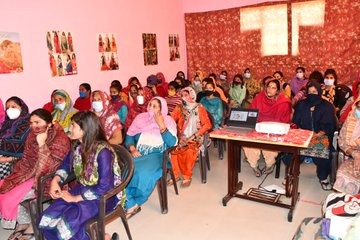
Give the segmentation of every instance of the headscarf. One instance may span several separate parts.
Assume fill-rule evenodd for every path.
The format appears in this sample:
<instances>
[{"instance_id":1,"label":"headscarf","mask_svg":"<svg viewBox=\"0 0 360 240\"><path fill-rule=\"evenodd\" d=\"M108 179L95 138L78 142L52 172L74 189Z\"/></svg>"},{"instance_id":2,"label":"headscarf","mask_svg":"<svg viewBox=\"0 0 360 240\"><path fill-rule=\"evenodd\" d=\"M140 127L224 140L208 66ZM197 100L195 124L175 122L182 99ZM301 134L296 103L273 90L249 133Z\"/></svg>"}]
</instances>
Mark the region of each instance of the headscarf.
<instances>
[{"instance_id":1,"label":"headscarf","mask_svg":"<svg viewBox=\"0 0 360 240\"><path fill-rule=\"evenodd\" d=\"M28 135L29 131L29 120L30 116L29 114L28 107L22 99L18 98L18 99L21 104L21 111L19 117L15 119L11 119L6 115L5 119L1 127L0 132L0 137L1 141L0 146L0 155L19 157L21 157L24 150L24 143Z\"/></svg>"},{"instance_id":2,"label":"headscarf","mask_svg":"<svg viewBox=\"0 0 360 240\"><path fill-rule=\"evenodd\" d=\"M185 91L189 93L191 100L192 101L187 101L186 99L182 98L183 103L184 111L187 111L184 114L184 119L183 134L187 137L189 137L194 134L197 130L197 123L200 122L199 117L198 111L197 107L200 105L196 102L196 94L194 90L190 87L185 87L185 88L181 90L181 93Z\"/></svg>"},{"instance_id":3,"label":"headscarf","mask_svg":"<svg viewBox=\"0 0 360 240\"><path fill-rule=\"evenodd\" d=\"M321 85L317 82L313 82L315 81L307 83L306 92L307 93L305 101L308 102L309 106L315 106L321 103L322 97L322 90ZM308 91L310 87L315 87L318 93L317 96L312 96L315 94L308 94Z\"/></svg>"},{"instance_id":4,"label":"headscarf","mask_svg":"<svg viewBox=\"0 0 360 240\"><path fill-rule=\"evenodd\" d=\"M123 128L122 127L119 116L117 114L109 105L110 101L108 96L105 92L98 90L92 92L91 99L91 103L93 98L94 94L98 93L100 95L103 107L103 110L98 114L101 123L105 131L105 132L107 139L110 139L116 130L120 130Z\"/></svg>"},{"instance_id":5,"label":"headscarf","mask_svg":"<svg viewBox=\"0 0 360 240\"><path fill-rule=\"evenodd\" d=\"M161 79L162 81L163 82L159 85L158 83L158 86L162 86L165 92L167 93L168 89L168 83L165 78L164 74L162 72L158 72L157 74L156 72L156 77Z\"/></svg>"},{"instance_id":6,"label":"headscarf","mask_svg":"<svg viewBox=\"0 0 360 240\"><path fill-rule=\"evenodd\" d=\"M33 177L35 177L35 183L40 176L48 174L55 171L70 149L70 140L64 132L62 127L57 122L48 129L47 136L45 143L46 147L47 147L46 154L39 154L39 146L36 139L36 135L31 129L26 141L23 156L15 166L12 174L5 178L3 183L0 188L0 193L5 193L24 182ZM46 192L47 190L50 182L48 182L46 186Z\"/></svg>"},{"instance_id":7,"label":"headscarf","mask_svg":"<svg viewBox=\"0 0 360 240\"><path fill-rule=\"evenodd\" d=\"M270 99L267 95L265 90L256 95L249 107L255 109L259 109L259 113L258 122L267 121L273 121L277 122L290 123L291 111L291 100L281 93L281 89L279 89L279 94L273 98Z\"/></svg>"},{"instance_id":8,"label":"headscarf","mask_svg":"<svg viewBox=\"0 0 360 240\"><path fill-rule=\"evenodd\" d=\"M291 89L295 96L307 83L308 81L306 78L302 79L297 79L299 78L295 77L290 81L289 85L290 84Z\"/></svg>"},{"instance_id":9,"label":"headscarf","mask_svg":"<svg viewBox=\"0 0 360 240\"><path fill-rule=\"evenodd\" d=\"M65 107L63 111L62 111L59 109L54 109L54 111L52 113L53 119L57 120L62 127L63 127L65 132L68 132L69 128L71 124L71 118L77 111L73 106L73 104L71 99L68 93L64 90L59 89L61 90L56 90L53 95L59 95L64 97L65 99ZM53 104L55 107L55 103L53 98Z\"/></svg>"},{"instance_id":10,"label":"headscarf","mask_svg":"<svg viewBox=\"0 0 360 240\"><path fill-rule=\"evenodd\" d=\"M128 94L130 90L131 83L134 79L133 78L135 77L131 77L130 79L129 77L128 84L124 89L123 87L122 92L125 92L123 93ZM137 80L137 82L138 88L142 88L142 86L139 80Z\"/></svg>"},{"instance_id":11,"label":"headscarf","mask_svg":"<svg viewBox=\"0 0 360 240\"><path fill-rule=\"evenodd\" d=\"M220 97L221 100L225 102L228 102L228 100L224 93L222 89L218 87L214 78L210 77L210 80L211 78L214 84L215 88L214 90L219 93Z\"/></svg>"},{"instance_id":12,"label":"headscarf","mask_svg":"<svg viewBox=\"0 0 360 240\"><path fill-rule=\"evenodd\" d=\"M128 110L129 110L126 118L125 125L128 129L129 128L136 116L141 113L146 112L148 104L153 97L153 93L150 89L146 87L147 88L141 89L143 90L144 104L138 104L136 97L133 102L132 105L128 106Z\"/></svg>"}]
</instances>

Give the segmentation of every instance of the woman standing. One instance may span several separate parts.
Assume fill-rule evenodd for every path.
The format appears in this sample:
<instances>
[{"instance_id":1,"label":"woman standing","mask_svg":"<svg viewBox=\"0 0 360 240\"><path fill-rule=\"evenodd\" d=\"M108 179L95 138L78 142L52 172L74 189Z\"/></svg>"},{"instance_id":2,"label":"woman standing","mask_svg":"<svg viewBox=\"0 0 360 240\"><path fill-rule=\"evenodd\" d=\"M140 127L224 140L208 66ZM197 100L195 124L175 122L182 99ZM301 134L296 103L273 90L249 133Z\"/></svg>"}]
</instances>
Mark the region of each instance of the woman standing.
<instances>
[{"instance_id":1,"label":"woman standing","mask_svg":"<svg viewBox=\"0 0 360 240\"><path fill-rule=\"evenodd\" d=\"M92 111L77 112L72 118L72 122L69 136L72 141L71 150L65 158L62 164L58 169L54 178L52 179L50 189L50 196L55 200L43 213L40 219L39 227L43 233L46 239L80 239L85 240L90 238L85 231L86 222L99 214L99 197L116 186L121 183L120 174L120 167L119 167L116 154L107 141L99 119ZM78 184L69 191L60 189L60 183L63 182L72 171L74 171ZM108 203L111 208L123 200L122 194L109 199Z\"/></svg>"}]
</instances>

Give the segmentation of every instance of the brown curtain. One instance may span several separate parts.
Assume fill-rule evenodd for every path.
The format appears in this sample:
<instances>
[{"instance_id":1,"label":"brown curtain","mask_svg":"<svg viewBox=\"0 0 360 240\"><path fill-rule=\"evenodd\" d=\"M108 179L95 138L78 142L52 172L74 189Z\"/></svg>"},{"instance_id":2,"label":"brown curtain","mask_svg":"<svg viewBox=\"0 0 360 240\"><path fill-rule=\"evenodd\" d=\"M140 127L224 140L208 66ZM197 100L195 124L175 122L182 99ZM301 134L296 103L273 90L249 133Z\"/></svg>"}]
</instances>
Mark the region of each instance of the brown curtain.
<instances>
[{"instance_id":1,"label":"brown curtain","mask_svg":"<svg viewBox=\"0 0 360 240\"><path fill-rule=\"evenodd\" d=\"M360 70L360 2L351 0L325 0L325 17L323 26L300 26L299 33L299 54L295 56L290 55L276 56L261 56L261 34L259 30L240 32L240 8L236 8L209 12L185 14L185 21L187 50L188 78L192 79L196 70L201 70L208 74L212 72L218 74L223 70L227 70L231 78L237 73L242 73L246 67L250 67L256 79L261 79L277 70L283 71L286 79L292 79L295 75L295 69L299 66L305 67L307 77L314 69L323 72L328 68L334 68L338 75L338 83L351 84ZM292 1L290 2L278 2L266 3L252 6L266 6L287 3L288 9L288 18L291 23L291 3L304 1ZM291 45L291 38L289 38L289 50Z\"/></svg>"}]
</instances>

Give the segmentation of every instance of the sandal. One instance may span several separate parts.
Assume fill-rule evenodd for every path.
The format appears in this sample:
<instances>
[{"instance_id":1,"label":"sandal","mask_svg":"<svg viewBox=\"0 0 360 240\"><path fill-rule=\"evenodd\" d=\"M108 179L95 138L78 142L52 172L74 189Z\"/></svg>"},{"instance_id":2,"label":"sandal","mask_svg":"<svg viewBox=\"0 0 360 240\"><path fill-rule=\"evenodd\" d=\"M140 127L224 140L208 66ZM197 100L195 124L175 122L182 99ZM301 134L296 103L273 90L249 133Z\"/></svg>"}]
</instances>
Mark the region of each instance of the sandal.
<instances>
[{"instance_id":1,"label":"sandal","mask_svg":"<svg viewBox=\"0 0 360 240\"><path fill-rule=\"evenodd\" d=\"M332 190L332 187L330 183L327 179L320 181L321 186L324 191L328 191Z\"/></svg>"},{"instance_id":2,"label":"sandal","mask_svg":"<svg viewBox=\"0 0 360 240\"><path fill-rule=\"evenodd\" d=\"M271 165L270 167L266 166L263 172L263 173L267 175L272 173L274 171L275 165L275 164Z\"/></svg>"},{"instance_id":3,"label":"sandal","mask_svg":"<svg viewBox=\"0 0 360 240\"><path fill-rule=\"evenodd\" d=\"M167 185L170 186L174 184L173 179L169 179L167 182ZM181 179L179 177L174 180L177 182Z\"/></svg>"},{"instance_id":4,"label":"sandal","mask_svg":"<svg viewBox=\"0 0 360 240\"><path fill-rule=\"evenodd\" d=\"M188 187L191 185L191 179L184 179L181 184L180 186L183 188Z\"/></svg>"},{"instance_id":5,"label":"sandal","mask_svg":"<svg viewBox=\"0 0 360 240\"><path fill-rule=\"evenodd\" d=\"M131 218L135 215L141 211L141 207L137 205L135 205L131 211L127 211L126 215L126 219L130 219Z\"/></svg>"},{"instance_id":6,"label":"sandal","mask_svg":"<svg viewBox=\"0 0 360 240\"><path fill-rule=\"evenodd\" d=\"M260 177L262 175L262 171L260 170L258 166L254 168L252 168L256 177Z\"/></svg>"}]
</instances>

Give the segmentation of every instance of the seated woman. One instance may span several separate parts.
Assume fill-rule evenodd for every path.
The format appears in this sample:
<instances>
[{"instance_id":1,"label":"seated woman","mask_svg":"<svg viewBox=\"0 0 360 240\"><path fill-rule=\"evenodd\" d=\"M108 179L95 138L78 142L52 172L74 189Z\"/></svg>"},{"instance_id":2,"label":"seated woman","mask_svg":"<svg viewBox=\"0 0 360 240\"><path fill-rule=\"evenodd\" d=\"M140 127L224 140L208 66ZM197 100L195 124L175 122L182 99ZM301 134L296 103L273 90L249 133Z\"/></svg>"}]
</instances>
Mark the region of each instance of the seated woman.
<instances>
[{"instance_id":1,"label":"seated woman","mask_svg":"<svg viewBox=\"0 0 360 240\"><path fill-rule=\"evenodd\" d=\"M21 239L21 235L26 235L25 229L28 228L31 222L29 214L25 208L20 205L23 200L34 198L37 190L37 184L39 177L54 172L64 158L70 147L70 142L59 123L52 123L52 116L47 110L41 109L37 109L30 114L30 133L26 140L23 156L16 164L11 175L0 181L0 200L1 226L6 229L12 229L16 228L14 232L8 239ZM48 192L50 181L45 185L45 193Z\"/></svg>"},{"instance_id":2,"label":"seated woman","mask_svg":"<svg viewBox=\"0 0 360 240\"><path fill-rule=\"evenodd\" d=\"M303 162L306 157L311 157L317 168L316 172L323 190L331 190L331 186L327 178L330 172L331 162L330 158L332 150L332 143L334 131L337 129L337 120L334 106L326 100L322 98L322 89L320 84L316 82L309 82L306 87L307 98L298 102L294 109L294 114L292 122L299 128L303 129L312 130L314 133L310 143L309 148L301 151L300 161Z\"/></svg>"},{"instance_id":3,"label":"seated woman","mask_svg":"<svg viewBox=\"0 0 360 240\"><path fill-rule=\"evenodd\" d=\"M205 93L206 97L203 97L200 101L200 102L212 116L214 120L214 129L216 129L220 127L223 116L223 104L220 98L214 96L215 88L215 86L213 82L207 82L205 86Z\"/></svg>"},{"instance_id":4,"label":"seated woman","mask_svg":"<svg viewBox=\"0 0 360 240\"><path fill-rule=\"evenodd\" d=\"M120 169L117 159L117 155L107 141L105 132L103 130L99 119L96 114L90 111L83 111L75 114L72 118L72 122L69 136L72 141L71 149L58 169L54 178L52 179L50 189L50 195L55 201L45 210L40 218L39 227L46 239L80 239L85 240L90 238L85 231L86 222L90 219L98 215L99 209L99 197L121 183ZM60 184L68 177L71 172L75 173L76 179L78 184L69 191L61 189ZM109 208L112 208L122 200L122 194L109 199L108 203Z\"/></svg>"},{"instance_id":5,"label":"seated woman","mask_svg":"<svg viewBox=\"0 0 360 240\"><path fill-rule=\"evenodd\" d=\"M110 105L109 105L118 115L122 124L124 124L128 113L128 107L125 101L121 98L120 93L121 95L121 85L114 84L110 86L110 97L111 95Z\"/></svg>"},{"instance_id":6,"label":"seated woman","mask_svg":"<svg viewBox=\"0 0 360 240\"><path fill-rule=\"evenodd\" d=\"M193 168L197 158L200 146L202 145L204 133L211 129L212 125L205 108L196 102L196 92L190 87L186 87L181 90L181 97L183 104L177 106L174 110L171 115L177 124L178 130L179 143L176 149L171 152L171 162L176 180L180 179L180 174L182 175L183 179L181 186L184 187L190 186ZM168 183L169 185L173 184L171 178Z\"/></svg>"},{"instance_id":7,"label":"seated woman","mask_svg":"<svg viewBox=\"0 0 360 240\"><path fill-rule=\"evenodd\" d=\"M143 89L142 88L138 88L137 85L132 85L130 88L130 96L129 101L128 114L125 123L125 128L129 128L132 123L132 122L138 114L146 112L148 103L149 103L150 99L152 99L152 94L148 91L143 91Z\"/></svg>"},{"instance_id":8,"label":"seated woman","mask_svg":"<svg viewBox=\"0 0 360 240\"><path fill-rule=\"evenodd\" d=\"M229 90L230 102L230 106L233 107L241 107L244 100L246 96L247 91L245 86L244 85L243 78L241 74L236 74L233 79L233 81Z\"/></svg>"},{"instance_id":9,"label":"seated woman","mask_svg":"<svg viewBox=\"0 0 360 240\"><path fill-rule=\"evenodd\" d=\"M256 95L249 107L251 109L258 109L259 111L258 122L267 121L286 123L290 123L291 115L291 103L290 99L281 93L281 89L280 82L277 80L272 78L265 83L265 90ZM255 173L256 177L260 177L264 173L269 174L273 171L276 160L275 159L279 153L276 151L263 150L254 148L243 148L243 149L249 163ZM265 169L263 171L259 169L258 162L260 155L262 151L266 165Z\"/></svg>"},{"instance_id":10,"label":"seated woman","mask_svg":"<svg viewBox=\"0 0 360 240\"><path fill-rule=\"evenodd\" d=\"M113 80L110 85L110 88L114 86L116 87L116 88L119 92L119 94L118 94L120 98L123 102L128 103L129 99L128 93L125 93L123 90L122 85L119 80Z\"/></svg>"},{"instance_id":11,"label":"seated woman","mask_svg":"<svg viewBox=\"0 0 360 240\"><path fill-rule=\"evenodd\" d=\"M28 135L29 131L29 117L30 119L28 108L26 104L19 98L14 96L9 98L6 102L6 116L4 121L0 130L0 179L4 178L10 174L14 163L17 159L22 157L24 149L25 141Z\"/></svg>"},{"instance_id":12,"label":"seated woman","mask_svg":"<svg viewBox=\"0 0 360 240\"><path fill-rule=\"evenodd\" d=\"M360 99L358 98L353 106L352 110L349 114L347 118L340 131L338 142L339 146L347 155L351 156L352 160L350 159L344 161L340 166L337 172L336 181L333 188L338 191L354 195L360 193Z\"/></svg>"},{"instance_id":13,"label":"seated woman","mask_svg":"<svg viewBox=\"0 0 360 240\"><path fill-rule=\"evenodd\" d=\"M93 92L91 97L92 101L92 110L99 118L106 135L107 139L110 144L121 144L123 139L121 131L122 127L119 116L116 113L110 106L109 108L109 102L108 97L106 93L98 90Z\"/></svg>"},{"instance_id":14,"label":"seated woman","mask_svg":"<svg viewBox=\"0 0 360 240\"><path fill-rule=\"evenodd\" d=\"M56 91L53 95L54 110L52 113L53 119L59 122L59 123L63 128L66 134L67 133L68 133L71 123L71 118L77 111L73 106L71 99L69 95L66 91L62 90L56 90Z\"/></svg>"},{"instance_id":15,"label":"seated woman","mask_svg":"<svg viewBox=\"0 0 360 240\"><path fill-rule=\"evenodd\" d=\"M0 128L5 119L5 112L3 103L1 99L0 97Z\"/></svg>"},{"instance_id":16,"label":"seated woman","mask_svg":"<svg viewBox=\"0 0 360 240\"><path fill-rule=\"evenodd\" d=\"M125 145L129 150L134 158L134 163L135 167L133 176L126 188L127 201L125 206L127 210L127 218L131 217L140 210L140 206L148 199L162 173L162 165L163 153L166 149L176 145L177 140L176 133L176 125L174 121L168 114L168 109L165 99L158 97L154 97L148 105L147 111L138 115L134 120L127 132L127 135L125 141Z\"/></svg>"},{"instance_id":17,"label":"seated woman","mask_svg":"<svg viewBox=\"0 0 360 240\"><path fill-rule=\"evenodd\" d=\"M86 83L82 83L79 87L79 98L77 98L74 104L74 108L80 111L90 110L91 108L91 98L90 100L91 94L91 88L90 84Z\"/></svg>"},{"instance_id":18,"label":"seated woman","mask_svg":"<svg viewBox=\"0 0 360 240\"><path fill-rule=\"evenodd\" d=\"M50 113L54 111L53 98L54 93L58 90L56 89L52 91L50 99L50 102L48 102L45 104L44 104L42 108L50 112Z\"/></svg>"}]
</instances>

